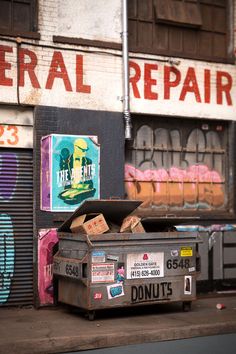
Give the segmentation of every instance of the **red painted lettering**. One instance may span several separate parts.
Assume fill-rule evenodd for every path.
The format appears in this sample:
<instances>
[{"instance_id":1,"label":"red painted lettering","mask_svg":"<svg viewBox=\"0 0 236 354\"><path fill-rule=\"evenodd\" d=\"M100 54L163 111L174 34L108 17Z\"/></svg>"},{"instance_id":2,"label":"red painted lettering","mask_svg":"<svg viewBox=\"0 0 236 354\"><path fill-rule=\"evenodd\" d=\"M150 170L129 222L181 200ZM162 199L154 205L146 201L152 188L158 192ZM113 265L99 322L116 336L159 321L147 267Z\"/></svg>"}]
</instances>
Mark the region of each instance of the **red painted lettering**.
<instances>
[{"instance_id":1,"label":"red painted lettering","mask_svg":"<svg viewBox=\"0 0 236 354\"><path fill-rule=\"evenodd\" d=\"M201 102L200 94L198 85L194 68L190 67L189 68L186 75L181 93L179 98L182 102L185 98L187 93L190 92L194 93L196 101L199 102Z\"/></svg>"},{"instance_id":2,"label":"red painted lettering","mask_svg":"<svg viewBox=\"0 0 236 354\"><path fill-rule=\"evenodd\" d=\"M210 103L211 94L210 87L210 70L206 69L204 71L204 102L206 103Z\"/></svg>"},{"instance_id":3,"label":"red painted lettering","mask_svg":"<svg viewBox=\"0 0 236 354\"><path fill-rule=\"evenodd\" d=\"M12 78L6 77L6 75L5 71L11 69L11 64L5 60L5 54L7 53L11 53L13 52L13 48L9 46L0 45L0 85L5 86L11 86L13 85L13 81Z\"/></svg>"},{"instance_id":4,"label":"red painted lettering","mask_svg":"<svg viewBox=\"0 0 236 354\"><path fill-rule=\"evenodd\" d=\"M176 68L174 67L164 66L164 99L170 99L170 89L171 87L175 87L179 85L181 77L181 75L180 71ZM171 73L173 73L175 76L174 80L170 80Z\"/></svg>"},{"instance_id":5,"label":"red painted lettering","mask_svg":"<svg viewBox=\"0 0 236 354\"><path fill-rule=\"evenodd\" d=\"M89 93L91 93L91 86L83 84L83 56L81 55L76 55L76 92Z\"/></svg>"},{"instance_id":6,"label":"red painted lettering","mask_svg":"<svg viewBox=\"0 0 236 354\"><path fill-rule=\"evenodd\" d=\"M151 76L151 71L154 70L158 70L158 65L154 64L145 64L144 67L144 98L147 99L154 100L158 98L158 94L152 91L152 86L157 84L157 80L153 79Z\"/></svg>"},{"instance_id":7,"label":"red painted lettering","mask_svg":"<svg viewBox=\"0 0 236 354\"><path fill-rule=\"evenodd\" d=\"M46 89L52 89L52 88L55 78L59 78L63 80L65 87L66 91L72 91L72 89L68 74L65 65L63 58L62 53L58 51L55 51L53 55L51 63L47 80L46 85Z\"/></svg>"},{"instance_id":8,"label":"red painted lettering","mask_svg":"<svg viewBox=\"0 0 236 354\"><path fill-rule=\"evenodd\" d=\"M19 69L19 86L24 86L25 84L25 72L28 72L29 77L31 81L32 86L35 88L40 88L40 85L34 71L36 66L37 66L37 57L35 53L27 49L24 49L20 48L19 51L19 64L20 62ZM25 63L25 56L27 56L30 58L30 62Z\"/></svg>"},{"instance_id":9,"label":"red painted lettering","mask_svg":"<svg viewBox=\"0 0 236 354\"><path fill-rule=\"evenodd\" d=\"M217 95L216 100L217 98L217 104L222 104L223 100L223 91L225 94L226 100L228 105L232 105L232 101L230 93L230 91L232 87L232 76L228 73L220 71L217 71L216 74L216 85ZM224 77L227 81L225 84L222 83Z\"/></svg>"},{"instance_id":10,"label":"red painted lettering","mask_svg":"<svg viewBox=\"0 0 236 354\"><path fill-rule=\"evenodd\" d=\"M140 95L139 90L137 84L141 77L141 70L138 64L132 61L130 61L129 64L130 72L132 68L134 71L134 75L131 77L130 75L130 80L129 80L132 87L133 93L135 98L140 98Z\"/></svg>"}]
</instances>

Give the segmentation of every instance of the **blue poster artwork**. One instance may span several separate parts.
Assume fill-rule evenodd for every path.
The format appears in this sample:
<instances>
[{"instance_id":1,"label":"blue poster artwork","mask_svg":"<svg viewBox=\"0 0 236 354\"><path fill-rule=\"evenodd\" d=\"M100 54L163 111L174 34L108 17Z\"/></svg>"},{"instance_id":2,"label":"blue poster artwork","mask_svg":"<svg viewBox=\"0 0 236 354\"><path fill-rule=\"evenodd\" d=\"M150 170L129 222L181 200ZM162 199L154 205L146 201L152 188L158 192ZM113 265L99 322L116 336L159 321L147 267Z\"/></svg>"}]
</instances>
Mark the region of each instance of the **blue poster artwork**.
<instances>
[{"instance_id":1,"label":"blue poster artwork","mask_svg":"<svg viewBox=\"0 0 236 354\"><path fill-rule=\"evenodd\" d=\"M51 166L52 170L51 175L52 186L51 191L51 205L53 211L67 211L74 210L86 199L99 199L100 195L100 190L99 186L100 182L99 174L100 156L100 148L95 137L64 135L55 135L51 135L51 157L52 161Z\"/></svg>"}]
</instances>

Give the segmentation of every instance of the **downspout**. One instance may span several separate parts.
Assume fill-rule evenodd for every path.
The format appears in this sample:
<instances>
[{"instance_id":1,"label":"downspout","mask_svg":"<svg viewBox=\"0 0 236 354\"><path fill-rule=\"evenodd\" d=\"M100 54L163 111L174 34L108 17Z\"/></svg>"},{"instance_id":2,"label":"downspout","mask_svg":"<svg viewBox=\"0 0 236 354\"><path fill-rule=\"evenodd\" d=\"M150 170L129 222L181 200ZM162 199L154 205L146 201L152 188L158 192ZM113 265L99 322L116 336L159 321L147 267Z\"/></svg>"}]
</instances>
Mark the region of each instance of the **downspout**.
<instances>
[{"instance_id":1,"label":"downspout","mask_svg":"<svg viewBox=\"0 0 236 354\"><path fill-rule=\"evenodd\" d=\"M128 17L127 4L127 0L122 0L123 4L123 10L122 17L123 21L122 38L122 45L123 67L123 109L125 128L125 139L131 139L131 129L132 127L130 113L130 106L129 85L129 62L128 41Z\"/></svg>"}]
</instances>

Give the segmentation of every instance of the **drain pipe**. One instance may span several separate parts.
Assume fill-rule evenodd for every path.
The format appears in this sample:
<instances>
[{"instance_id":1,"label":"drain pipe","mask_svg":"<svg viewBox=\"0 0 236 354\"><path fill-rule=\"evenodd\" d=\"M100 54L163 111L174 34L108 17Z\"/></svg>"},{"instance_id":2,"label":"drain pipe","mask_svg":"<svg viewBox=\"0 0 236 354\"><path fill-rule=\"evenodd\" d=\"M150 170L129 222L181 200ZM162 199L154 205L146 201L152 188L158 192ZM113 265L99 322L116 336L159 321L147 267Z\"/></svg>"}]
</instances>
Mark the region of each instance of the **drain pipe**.
<instances>
[{"instance_id":1,"label":"drain pipe","mask_svg":"<svg viewBox=\"0 0 236 354\"><path fill-rule=\"evenodd\" d=\"M122 0L123 4L123 21L122 42L123 66L123 91L124 89L123 96L123 110L125 125L125 139L131 139L131 129L132 127L130 113L130 106L129 85L129 63L128 42L128 17L127 4L127 0Z\"/></svg>"}]
</instances>

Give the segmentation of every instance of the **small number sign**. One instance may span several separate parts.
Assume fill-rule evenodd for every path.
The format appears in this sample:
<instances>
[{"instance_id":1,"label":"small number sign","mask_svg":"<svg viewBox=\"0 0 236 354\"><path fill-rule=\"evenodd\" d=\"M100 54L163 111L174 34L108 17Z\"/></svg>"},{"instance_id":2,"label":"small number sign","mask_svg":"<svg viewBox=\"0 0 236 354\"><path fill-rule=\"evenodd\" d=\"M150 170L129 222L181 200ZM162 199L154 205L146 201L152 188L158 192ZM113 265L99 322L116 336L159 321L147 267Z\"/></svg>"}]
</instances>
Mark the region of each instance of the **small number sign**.
<instances>
[{"instance_id":1,"label":"small number sign","mask_svg":"<svg viewBox=\"0 0 236 354\"><path fill-rule=\"evenodd\" d=\"M19 134L18 127L14 125L0 125L0 146L15 146L18 144L19 140Z\"/></svg>"}]
</instances>

